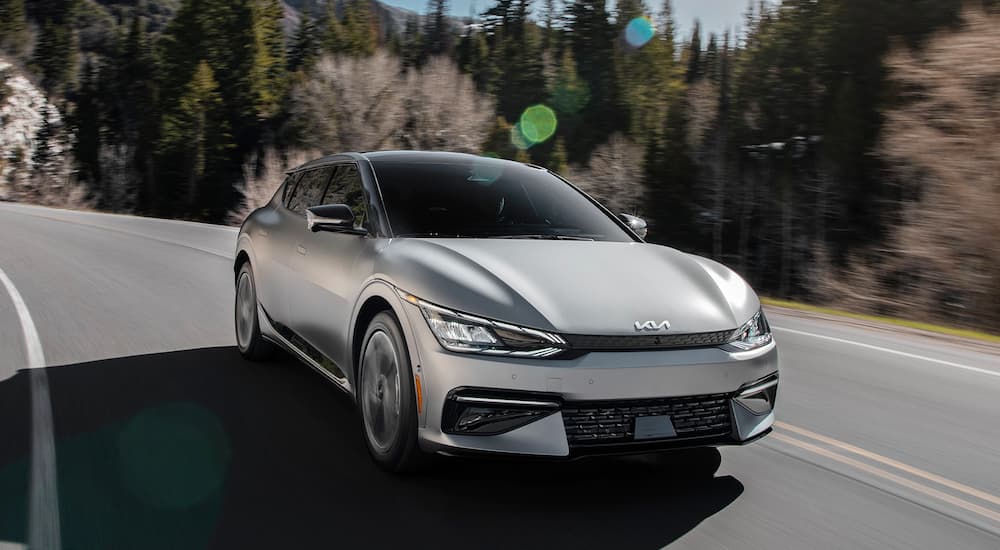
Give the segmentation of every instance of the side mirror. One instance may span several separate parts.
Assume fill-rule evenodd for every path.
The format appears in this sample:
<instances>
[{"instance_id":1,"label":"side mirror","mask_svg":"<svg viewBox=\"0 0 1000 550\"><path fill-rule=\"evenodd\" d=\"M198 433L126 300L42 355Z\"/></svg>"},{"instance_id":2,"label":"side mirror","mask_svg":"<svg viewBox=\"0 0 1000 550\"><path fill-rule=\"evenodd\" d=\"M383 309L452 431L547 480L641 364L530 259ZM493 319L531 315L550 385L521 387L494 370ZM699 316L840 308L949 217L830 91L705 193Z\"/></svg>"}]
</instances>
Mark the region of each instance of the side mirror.
<instances>
[{"instance_id":1,"label":"side mirror","mask_svg":"<svg viewBox=\"0 0 1000 550\"><path fill-rule=\"evenodd\" d=\"M313 232L323 231L340 232L359 232L354 228L355 214L349 206L342 204L332 204L311 207L306 210L307 226Z\"/></svg>"},{"instance_id":2,"label":"side mirror","mask_svg":"<svg viewBox=\"0 0 1000 550\"><path fill-rule=\"evenodd\" d=\"M645 239L647 232L647 222L641 218L632 215L621 213L618 216L620 220L626 224L638 237Z\"/></svg>"}]
</instances>

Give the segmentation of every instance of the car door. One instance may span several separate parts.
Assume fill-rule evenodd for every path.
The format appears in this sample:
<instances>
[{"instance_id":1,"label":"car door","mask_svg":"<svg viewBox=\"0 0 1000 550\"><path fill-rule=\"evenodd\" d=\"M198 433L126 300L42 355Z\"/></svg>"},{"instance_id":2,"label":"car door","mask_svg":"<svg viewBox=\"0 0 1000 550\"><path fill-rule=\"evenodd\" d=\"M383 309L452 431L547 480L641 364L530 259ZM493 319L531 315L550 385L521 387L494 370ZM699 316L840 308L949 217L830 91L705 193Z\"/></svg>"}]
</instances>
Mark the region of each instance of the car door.
<instances>
[{"instance_id":1,"label":"car door","mask_svg":"<svg viewBox=\"0 0 1000 550\"><path fill-rule=\"evenodd\" d=\"M296 304L307 299L303 295L303 288L297 272L298 260L305 252L303 242L308 232L305 213L307 208L319 204L333 170L330 166L302 172L298 176L297 185L287 196L282 208L277 209L278 220L268 236L272 266L270 274L276 288L273 295L278 299L278 303L265 306L273 319L287 328L296 329L298 315L296 311Z\"/></svg>"},{"instance_id":2,"label":"car door","mask_svg":"<svg viewBox=\"0 0 1000 550\"><path fill-rule=\"evenodd\" d=\"M259 211L250 230L256 262L253 266L258 301L271 319L281 321L286 317L287 287L289 272L287 265L288 259L281 241L282 229L294 216L287 208L289 201L295 192L297 183L303 173L296 173L288 176L280 189L280 195L267 207Z\"/></svg>"},{"instance_id":3,"label":"car door","mask_svg":"<svg viewBox=\"0 0 1000 550\"><path fill-rule=\"evenodd\" d=\"M336 376L343 377L350 369L350 318L363 281L371 274L373 258L378 239L368 235L322 231L316 232L306 231L300 245L306 249L304 254L298 255L296 272L304 291L298 295L301 300L296 304L296 331L334 364L325 366ZM354 162L337 166L320 204L347 204L355 214L355 228L373 231L369 216L369 204L358 167Z\"/></svg>"}]
</instances>

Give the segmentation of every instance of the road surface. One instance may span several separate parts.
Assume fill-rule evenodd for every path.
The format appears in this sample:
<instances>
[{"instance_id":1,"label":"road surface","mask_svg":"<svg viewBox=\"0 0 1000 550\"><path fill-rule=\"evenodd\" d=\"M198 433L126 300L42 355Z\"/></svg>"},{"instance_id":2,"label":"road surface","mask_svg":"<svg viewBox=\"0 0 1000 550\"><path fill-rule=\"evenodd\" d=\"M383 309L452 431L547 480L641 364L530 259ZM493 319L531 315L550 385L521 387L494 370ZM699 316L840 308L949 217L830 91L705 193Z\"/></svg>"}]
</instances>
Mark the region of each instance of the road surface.
<instances>
[{"instance_id":1,"label":"road surface","mask_svg":"<svg viewBox=\"0 0 1000 550\"><path fill-rule=\"evenodd\" d=\"M0 204L0 365L0 548L45 547L78 548L364 548L433 546L445 548L1000 548L1000 355L996 347L788 311L768 310L782 358L777 429L754 446L722 449L722 467L713 482L693 485L665 459L618 459L566 464L451 461L420 477L393 477L370 464L350 402L308 369L287 359L269 365L244 362L233 347L231 260L236 230L217 226Z\"/></svg>"}]
</instances>

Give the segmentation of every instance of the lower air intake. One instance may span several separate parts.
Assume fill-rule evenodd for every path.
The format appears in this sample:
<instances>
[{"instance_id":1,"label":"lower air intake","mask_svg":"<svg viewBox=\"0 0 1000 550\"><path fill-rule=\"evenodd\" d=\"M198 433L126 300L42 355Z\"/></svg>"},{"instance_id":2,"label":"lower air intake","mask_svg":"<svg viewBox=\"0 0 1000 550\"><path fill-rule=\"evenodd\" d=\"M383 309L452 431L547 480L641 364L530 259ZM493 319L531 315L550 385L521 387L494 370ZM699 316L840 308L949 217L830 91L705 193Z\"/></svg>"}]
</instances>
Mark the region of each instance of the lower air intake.
<instances>
[{"instance_id":1,"label":"lower air intake","mask_svg":"<svg viewBox=\"0 0 1000 550\"><path fill-rule=\"evenodd\" d=\"M619 401L566 402L561 412L570 447L633 442L635 435L635 418L646 416L669 416L677 436L665 440L728 435L731 431L731 419L728 393L698 396Z\"/></svg>"}]
</instances>

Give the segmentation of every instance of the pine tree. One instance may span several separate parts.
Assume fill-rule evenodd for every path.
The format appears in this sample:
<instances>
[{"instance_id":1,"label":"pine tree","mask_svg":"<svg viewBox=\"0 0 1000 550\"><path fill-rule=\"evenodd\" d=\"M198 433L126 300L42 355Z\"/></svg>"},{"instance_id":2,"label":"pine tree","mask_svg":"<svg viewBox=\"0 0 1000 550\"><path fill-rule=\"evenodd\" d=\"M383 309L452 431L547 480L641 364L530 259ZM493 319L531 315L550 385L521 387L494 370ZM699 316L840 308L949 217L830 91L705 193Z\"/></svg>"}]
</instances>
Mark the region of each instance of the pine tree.
<instances>
[{"instance_id":1,"label":"pine tree","mask_svg":"<svg viewBox=\"0 0 1000 550\"><path fill-rule=\"evenodd\" d=\"M452 50L453 44L453 34L449 24L448 13L448 4L447 0L429 0L425 35L427 39L425 43L428 55L439 55L448 53Z\"/></svg>"},{"instance_id":2,"label":"pine tree","mask_svg":"<svg viewBox=\"0 0 1000 550\"><path fill-rule=\"evenodd\" d=\"M56 95L64 91L72 81L76 68L77 39L74 27L79 13L80 0L38 0L24 4L28 15L40 29L29 67L37 74L41 76L41 86L51 95Z\"/></svg>"},{"instance_id":3,"label":"pine tree","mask_svg":"<svg viewBox=\"0 0 1000 550\"><path fill-rule=\"evenodd\" d=\"M52 116L51 107L46 104L42 109L40 114L42 118L41 125L36 133L34 137L34 150L32 154L32 164L36 173L40 173L48 169L54 157L52 147L56 130L51 120Z\"/></svg>"},{"instance_id":4,"label":"pine tree","mask_svg":"<svg viewBox=\"0 0 1000 550\"><path fill-rule=\"evenodd\" d=\"M280 0L255 0L253 5L254 43L255 58L251 77L255 95L255 110L258 119L266 120L275 116L281 108L287 87L284 31L282 27L283 11Z\"/></svg>"},{"instance_id":5,"label":"pine tree","mask_svg":"<svg viewBox=\"0 0 1000 550\"><path fill-rule=\"evenodd\" d=\"M415 14L407 18L402 39L401 50L401 55L404 67L421 67L426 60L426 55L425 38L418 18Z\"/></svg>"},{"instance_id":6,"label":"pine tree","mask_svg":"<svg viewBox=\"0 0 1000 550\"><path fill-rule=\"evenodd\" d=\"M548 163L548 168L558 174L566 174L568 167L568 161L564 138L562 137L557 138L557 139Z\"/></svg>"},{"instance_id":7,"label":"pine tree","mask_svg":"<svg viewBox=\"0 0 1000 550\"><path fill-rule=\"evenodd\" d=\"M27 21L24 0L0 0L0 50L6 50L16 54L23 52L26 45L27 33Z\"/></svg>"},{"instance_id":8,"label":"pine tree","mask_svg":"<svg viewBox=\"0 0 1000 550\"><path fill-rule=\"evenodd\" d=\"M378 44L377 23L376 18L369 0L349 0L344 9L343 34L343 41L342 50L351 55L364 56L373 54Z\"/></svg>"},{"instance_id":9,"label":"pine tree","mask_svg":"<svg viewBox=\"0 0 1000 550\"><path fill-rule=\"evenodd\" d=\"M115 141L134 144L133 171L140 181L137 182L136 207L140 212L154 212L158 203L155 182L153 155L159 132L158 87L156 78L156 59L146 31L146 23L141 17L134 17L125 40L115 76L122 105L122 130Z\"/></svg>"},{"instance_id":10,"label":"pine tree","mask_svg":"<svg viewBox=\"0 0 1000 550\"><path fill-rule=\"evenodd\" d=\"M528 20L531 0L516 0L509 4L511 12L504 15L506 21L498 30L497 43L494 50L498 72L494 85L497 101L498 114L510 120L518 120L522 112L531 105L542 102L546 99L547 94L542 57L541 40L538 27Z\"/></svg>"},{"instance_id":11,"label":"pine tree","mask_svg":"<svg viewBox=\"0 0 1000 550\"><path fill-rule=\"evenodd\" d=\"M636 143L643 144L656 136L659 132L668 99L666 92L675 87L672 38L660 31L644 44L631 44L625 38L625 29L629 22L639 17L649 17L642 2L638 0L628 0L619 4L618 23L619 39L616 43L615 58L616 80L618 87L617 96L621 103L620 110L627 115L627 132ZM672 26L669 19L663 26Z\"/></svg>"},{"instance_id":12,"label":"pine tree","mask_svg":"<svg viewBox=\"0 0 1000 550\"><path fill-rule=\"evenodd\" d=\"M716 33L709 33L709 38L702 62L703 68L703 75L714 83L718 83L718 47Z\"/></svg>"},{"instance_id":13,"label":"pine tree","mask_svg":"<svg viewBox=\"0 0 1000 550\"><path fill-rule=\"evenodd\" d=\"M567 48L564 51L555 76L550 94L550 103L557 112L561 120L565 120L579 117L580 113L589 102L590 94L588 85L578 74L574 57L571 49Z\"/></svg>"},{"instance_id":14,"label":"pine tree","mask_svg":"<svg viewBox=\"0 0 1000 550\"><path fill-rule=\"evenodd\" d=\"M623 36L624 30L631 21L636 18L645 15L647 10L642 0L619 0L616 4L616 11L615 28L620 40Z\"/></svg>"},{"instance_id":15,"label":"pine tree","mask_svg":"<svg viewBox=\"0 0 1000 550\"><path fill-rule=\"evenodd\" d=\"M658 25L661 29L658 33L660 40L665 42L669 46L671 57L675 52L676 30L675 21L673 15L672 0L664 0L662 8L659 17Z\"/></svg>"},{"instance_id":16,"label":"pine tree","mask_svg":"<svg viewBox=\"0 0 1000 550\"><path fill-rule=\"evenodd\" d=\"M317 24L317 33L319 37L320 48L323 53L336 54L345 51L347 39L345 33L344 27L337 13L337 2L331 1L327 3L327 6Z\"/></svg>"},{"instance_id":17,"label":"pine tree","mask_svg":"<svg viewBox=\"0 0 1000 550\"><path fill-rule=\"evenodd\" d=\"M160 169L156 181L165 184L196 181L201 178L195 171L179 177L175 172L178 166L187 170L204 169L211 173L214 185L212 191L196 195L204 204L194 205L190 193L180 202L193 209L192 214L217 218L226 212L235 196L230 187L241 175L243 157L256 147L268 129L267 124L278 112L284 96L284 56L280 23L281 11L273 0L185 0L160 41L162 48L162 135L159 144ZM206 156L204 163L170 161L178 144L174 139L190 119L194 92L204 92L209 80L217 85L211 103L216 104L208 123L203 124L204 136L202 140L212 155ZM207 80L203 64L207 67L212 78Z\"/></svg>"},{"instance_id":18,"label":"pine tree","mask_svg":"<svg viewBox=\"0 0 1000 550\"><path fill-rule=\"evenodd\" d=\"M321 43L316 23L309 15L303 15L299 26L291 39L291 46L287 57L289 73L301 70L308 70L319 55Z\"/></svg>"},{"instance_id":19,"label":"pine tree","mask_svg":"<svg viewBox=\"0 0 1000 550\"><path fill-rule=\"evenodd\" d=\"M671 246L691 250L698 241L693 211L696 173L687 144L687 133L686 106L683 101L673 101L668 108L660 138L648 142L645 162L646 186L649 191L650 207L657 231L649 237L660 242L669 242Z\"/></svg>"},{"instance_id":20,"label":"pine tree","mask_svg":"<svg viewBox=\"0 0 1000 550\"><path fill-rule=\"evenodd\" d=\"M518 155L524 153L513 145L512 137L513 125L508 122L504 117L500 116L496 120L489 132L486 140L482 147L483 155L507 159L516 159Z\"/></svg>"},{"instance_id":21,"label":"pine tree","mask_svg":"<svg viewBox=\"0 0 1000 550\"><path fill-rule=\"evenodd\" d=\"M701 26L700 21L696 20L695 21L691 37L684 54L687 66L686 79L688 83L692 83L701 78L702 74Z\"/></svg>"},{"instance_id":22,"label":"pine tree","mask_svg":"<svg viewBox=\"0 0 1000 550\"><path fill-rule=\"evenodd\" d=\"M103 110L96 82L95 69L89 61L84 64L80 87L76 95L76 107L72 122L75 138L73 150L78 169L78 179L95 186L101 182L101 169L99 156L101 145L101 114Z\"/></svg>"},{"instance_id":23,"label":"pine tree","mask_svg":"<svg viewBox=\"0 0 1000 550\"><path fill-rule=\"evenodd\" d=\"M569 5L567 12L567 34L579 74L588 85L591 98L585 112L585 120L569 145L569 155L571 160L585 161L598 144L605 142L610 135L622 127L625 118L621 112L617 94L618 87L615 76L614 61L614 46L615 28L609 20L609 14L606 9L606 0L578 0Z\"/></svg>"},{"instance_id":24,"label":"pine tree","mask_svg":"<svg viewBox=\"0 0 1000 550\"><path fill-rule=\"evenodd\" d=\"M159 49L158 54L159 62L157 79L160 83L162 101L164 108L172 107L179 99L192 77L198 61L204 57L203 36L204 26L199 14L204 0L183 0L178 10L158 40Z\"/></svg>"},{"instance_id":25,"label":"pine tree","mask_svg":"<svg viewBox=\"0 0 1000 550\"><path fill-rule=\"evenodd\" d=\"M226 173L229 150L233 148L227 121L221 115L223 101L218 83L207 61L202 61L197 65L191 80L180 98L177 109L164 118L162 133L162 149L169 164L165 164L168 174L178 178L182 185L173 196L177 212L199 215L217 203L220 192L228 191L229 180L219 181L215 176Z\"/></svg>"},{"instance_id":26,"label":"pine tree","mask_svg":"<svg viewBox=\"0 0 1000 550\"><path fill-rule=\"evenodd\" d=\"M69 23L59 23L49 19L43 24L35 48L31 65L42 77L41 86L51 95L58 95L67 84L71 77L75 66L75 33Z\"/></svg>"}]
</instances>

